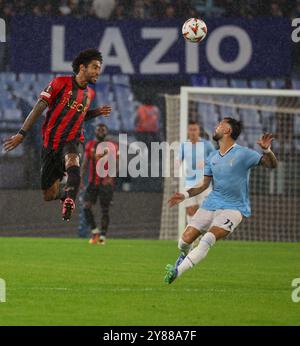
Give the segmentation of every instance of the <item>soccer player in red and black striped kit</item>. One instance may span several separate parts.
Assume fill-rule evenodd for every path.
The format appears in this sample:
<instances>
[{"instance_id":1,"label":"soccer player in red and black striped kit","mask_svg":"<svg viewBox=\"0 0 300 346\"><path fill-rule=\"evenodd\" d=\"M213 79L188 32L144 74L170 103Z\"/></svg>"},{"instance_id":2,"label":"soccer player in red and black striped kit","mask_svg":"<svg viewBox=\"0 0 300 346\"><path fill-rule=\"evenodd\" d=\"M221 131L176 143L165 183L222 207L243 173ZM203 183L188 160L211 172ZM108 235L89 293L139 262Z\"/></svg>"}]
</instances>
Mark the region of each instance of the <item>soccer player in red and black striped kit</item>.
<instances>
[{"instance_id":1,"label":"soccer player in red and black striped kit","mask_svg":"<svg viewBox=\"0 0 300 346\"><path fill-rule=\"evenodd\" d=\"M95 129L95 139L86 142L84 160L81 168L82 184L82 188L86 171L88 171L88 185L84 197L84 215L87 223L90 227L92 236L88 243L93 244L98 244L103 245L105 244L109 223L109 209L112 203L115 183L115 175L110 175L109 168L109 163L115 167L115 174L118 169L118 161L119 149L118 144L113 141L106 139L108 133L108 129L105 124L98 124ZM92 208L92 206L96 204L98 195L102 213L101 224L100 230L96 225ZM99 160L103 159L102 165Z\"/></svg>"},{"instance_id":2,"label":"soccer player in red and black striped kit","mask_svg":"<svg viewBox=\"0 0 300 346\"><path fill-rule=\"evenodd\" d=\"M12 150L23 142L27 132L42 114L44 110L48 107L48 111L43 125L42 132L43 139L41 173L41 185L43 192L44 200L49 201L57 199L61 199L63 203L62 215L64 220L69 221L72 213L75 208L75 201L80 185L80 160L83 150L83 122L101 115L107 116L111 113L111 106L104 106L93 110L89 110L90 105L95 95L93 90L88 85L88 83L95 84L100 74L102 59L101 53L96 49L91 48L79 53L72 63L74 75L57 77L53 79L40 95L39 99L30 113L24 122L20 131L15 135L5 141L4 146L6 151ZM64 189L61 188L60 182L64 176L67 171L67 181Z\"/></svg>"}]
</instances>

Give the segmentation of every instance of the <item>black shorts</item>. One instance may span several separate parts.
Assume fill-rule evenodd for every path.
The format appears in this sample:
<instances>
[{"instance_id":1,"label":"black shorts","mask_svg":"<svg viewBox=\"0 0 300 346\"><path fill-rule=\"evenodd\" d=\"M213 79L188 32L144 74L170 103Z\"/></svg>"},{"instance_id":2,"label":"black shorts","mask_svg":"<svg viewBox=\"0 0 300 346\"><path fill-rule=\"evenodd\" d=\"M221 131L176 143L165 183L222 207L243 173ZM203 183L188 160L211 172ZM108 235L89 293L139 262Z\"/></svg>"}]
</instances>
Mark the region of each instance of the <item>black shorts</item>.
<instances>
[{"instance_id":1,"label":"black shorts","mask_svg":"<svg viewBox=\"0 0 300 346\"><path fill-rule=\"evenodd\" d=\"M41 186L42 190L47 190L53 185L56 180L60 180L63 178L65 171L65 163L64 156L70 153L74 153L78 154L81 159L83 151L83 144L80 142L76 142L72 141L67 143L60 149L55 151L55 150L48 149L43 147L41 155Z\"/></svg>"},{"instance_id":2,"label":"black shorts","mask_svg":"<svg viewBox=\"0 0 300 346\"><path fill-rule=\"evenodd\" d=\"M114 186L110 185L111 184L104 185L100 184L97 186L93 184L90 183L87 187L84 198L85 202L91 202L89 203L94 204L97 202L97 198L99 195L99 199L101 207L108 207L112 204L113 198Z\"/></svg>"}]
</instances>

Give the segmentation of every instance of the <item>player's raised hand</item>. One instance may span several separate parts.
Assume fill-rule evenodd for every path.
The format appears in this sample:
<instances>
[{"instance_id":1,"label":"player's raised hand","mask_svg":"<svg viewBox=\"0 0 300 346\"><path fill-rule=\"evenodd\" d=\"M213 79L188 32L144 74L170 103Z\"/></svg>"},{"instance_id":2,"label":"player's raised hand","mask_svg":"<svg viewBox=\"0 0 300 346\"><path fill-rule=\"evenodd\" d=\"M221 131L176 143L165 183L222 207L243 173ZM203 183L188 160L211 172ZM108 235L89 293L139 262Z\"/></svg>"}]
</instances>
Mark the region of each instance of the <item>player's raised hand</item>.
<instances>
[{"instance_id":1,"label":"player's raised hand","mask_svg":"<svg viewBox=\"0 0 300 346\"><path fill-rule=\"evenodd\" d=\"M23 135L18 133L18 134L15 135L9 138L4 141L4 148L7 152L12 150L17 147L17 146L23 142L24 137Z\"/></svg>"},{"instance_id":2,"label":"player's raised hand","mask_svg":"<svg viewBox=\"0 0 300 346\"><path fill-rule=\"evenodd\" d=\"M261 138L257 141L257 143L262 149L266 149L270 147L273 139L273 135L270 133L266 133L264 134L263 134Z\"/></svg>"},{"instance_id":3,"label":"player's raised hand","mask_svg":"<svg viewBox=\"0 0 300 346\"><path fill-rule=\"evenodd\" d=\"M100 107L100 114L104 116L104 117L108 117L110 114L112 110L112 107L108 105L103 105L105 106Z\"/></svg>"},{"instance_id":4,"label":"player's raised hand","mask_svg":"<svg viewBox=\"0 0 300 346\"><path fill-rule=\"evenodd\" d=\"M172 197L169 199L168 203L170 208L177 204L178 204L184 200L185 198L185 196L181 193L178 192L174 193Z\"/></svg>"}]
</instances>

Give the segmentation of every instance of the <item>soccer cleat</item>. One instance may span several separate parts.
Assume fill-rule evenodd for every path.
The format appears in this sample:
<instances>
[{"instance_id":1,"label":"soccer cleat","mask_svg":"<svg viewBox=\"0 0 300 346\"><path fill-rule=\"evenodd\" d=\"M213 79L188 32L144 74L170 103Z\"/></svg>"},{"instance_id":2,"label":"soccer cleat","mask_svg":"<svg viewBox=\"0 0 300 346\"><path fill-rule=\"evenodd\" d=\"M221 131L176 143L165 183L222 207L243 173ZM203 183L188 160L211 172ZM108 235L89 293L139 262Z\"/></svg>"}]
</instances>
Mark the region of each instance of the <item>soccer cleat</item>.
<instances>
[{"instance_id":1,"label":"soccer cleat","mask_svg":"<svg viewBox=\"0 0 300 346\"><path fill-rule=\"evenodd\" d=\"M97 244L99 240L100 236L99 234L92 234L92 236L90 240L89 239L89 244Z\"/></svg>"},{"instance_id":2,"label":"soccer cleat","mask_svg":"<svg viewBox=\"0 0 300 346\"><path fill-rule=\"evenodd\" d=\"M178 267L182 262L186 256L187 255L183 252L181 252L178 258L175 263L175 268L177 269Z\"/></svg>"},{"instance_id":3,"label":"soccer cleat","mask_svg":"<svg viewBox=\"0 0 300 346\"><path fill-rule=\"evenodd\" d=\"M70 221L72 213L73 212L75 208L75 204L73 200L74 199L68 198L65 199L63 203L62 215L62 219L66 221Z\"/></svg>"},{"instance_id":4,"label":"soccer cleat","mask_svg":"<svg viewBox=\"0 0 300 346\"><path fill-rule=\"evenodd\" d=\"M101 235L99 240L98 243L100 245L105 245L106 237L103 235Z\"/></svg>"},{"instance_id":5,"label":"soccer cleat","mask_svg":"<svg viewBox=\"0 0 300 346\"><path fill-rule=\"evenodd\" d=\"M178 271L176 267L170 264L168 264L165 269L166 269L166 273L164 281L169 284L171 284L176 278L178 274Z\"/></svg>"}]
</instances>

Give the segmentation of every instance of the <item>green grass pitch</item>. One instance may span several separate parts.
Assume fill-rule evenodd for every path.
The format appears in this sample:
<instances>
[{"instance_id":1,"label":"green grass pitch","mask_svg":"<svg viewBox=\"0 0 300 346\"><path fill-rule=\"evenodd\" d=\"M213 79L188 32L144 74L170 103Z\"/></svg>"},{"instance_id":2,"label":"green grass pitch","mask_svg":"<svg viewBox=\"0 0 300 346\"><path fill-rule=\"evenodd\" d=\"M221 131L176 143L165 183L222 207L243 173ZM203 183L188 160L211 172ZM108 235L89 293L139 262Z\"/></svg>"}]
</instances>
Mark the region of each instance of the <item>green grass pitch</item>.
<instances>
[{"instance_id":1,"label":"green grass pitch","mask_svg":"<svg viewBox=\"0 0 300 346\"><path fill-rule=\"evenodd\" d=\"M300 303L294 303L291 298L292 290L291 281L300 276L300 243L278 243L225 241L217 243L204 261L170 285L164 283L164 268L167 263L174 263L178 254L176 241L142 240L109 240L106 246L93 246L81 239L17 238L0 238L0 277L6 281L6 302L0 304L0 325L102 325L106 326L127 325L192 325L300 325Z\"/></svg>"}]
</instances>

